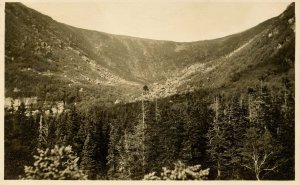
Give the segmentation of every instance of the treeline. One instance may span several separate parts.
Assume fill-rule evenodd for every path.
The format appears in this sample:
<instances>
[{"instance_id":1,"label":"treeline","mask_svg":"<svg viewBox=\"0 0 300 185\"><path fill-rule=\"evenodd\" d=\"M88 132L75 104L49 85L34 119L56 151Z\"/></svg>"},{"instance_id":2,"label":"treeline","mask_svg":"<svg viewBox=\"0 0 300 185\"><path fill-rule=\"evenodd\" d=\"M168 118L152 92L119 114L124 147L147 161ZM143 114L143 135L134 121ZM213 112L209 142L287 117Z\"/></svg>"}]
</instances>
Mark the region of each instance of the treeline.
<instances>
[{"instance_id":1,"label":"treeline","mask_svg":"<svg viewBox=\"0 0 300 185\"><path fill-rule=\"evenodd\" d=\"M182 161L185 165L192 166L201 164L203 168L210 168L208 179L294 179L295 122L294 117L294 88L285 78L281 91L271 90L261 82L257 87L249 88L243 94L212 94L208 89L151 101L145 99L139 102L124 104L119 104L110 108L98 106L80 112L74 103L61 114L47 113L41 109L38 113L33 114L31 110L26 110L22 104L17 111L10 108L5 110L5 179L14 179L24 174L24 165L32 165L34 161L32 157L37 148L45 149L54 147L54 145L63 146L71 145L73 150L80 158L78 162L80 168L87 173L89 179L143 179L144 175L163 172L163 167L172 168L176 161Z\"/></svg>"}]
</instances>

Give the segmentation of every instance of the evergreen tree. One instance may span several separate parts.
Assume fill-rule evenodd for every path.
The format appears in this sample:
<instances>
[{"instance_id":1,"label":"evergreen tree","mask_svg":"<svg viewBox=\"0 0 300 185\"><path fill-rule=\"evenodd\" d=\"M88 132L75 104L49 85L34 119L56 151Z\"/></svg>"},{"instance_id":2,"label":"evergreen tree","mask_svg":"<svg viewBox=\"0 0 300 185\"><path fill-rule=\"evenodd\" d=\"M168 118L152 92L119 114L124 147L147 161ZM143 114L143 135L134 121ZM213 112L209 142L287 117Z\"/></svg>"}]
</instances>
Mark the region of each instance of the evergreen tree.
<instances>
[{"instance_id":1,"label":"evergreen tree","mask_svg":"<svg viewBox=\"0 0 300 185\"><path fill-rule=\"evenodd\" d=\"M38 149L38 155L34 155L35 161L33 166L24 166L25 175L24 179L39 180L83 180L87 179L87 175L83 171L79 169L77 163L79 159L72 150L71 146L64 147L60 147L56 146L50 150L49 148L44 150Z\"/></svg>"},{"instance_id":2,"label":"evergreen tree","mask_svg":"<svg viewBox=\"0 0 300 185\"><path fill-rule=\"evenodd\" d=\"M4 171L5 179L14 179L18 178L18 176L22 174L23 170L23 166L29 164L33 161L32 156L37 146L38 140L38 124L33 117L32 114L28 114L28 111L22 102L16 111L13 107L5 110L5 129L4 136L5 158L5 169Z\"/></svg>"},{"instance_id":3,"label":"evergreen tree","mask_svg":"<svg viewBox=\"0 0 300 185\"><path fill-rule=\"evenodd\" d=\"M116 131L112 123L110 123L109 145L107 159L108 172L107 173L110 178L113 178L115 173L116 173L116 155L117 155L115 147L117 142L116 133Z\"/></svg>"},{"instance_id":4,"label":"evergreen tree","mask_svg":"<svg viewBox=\"0 0 300 185\"><path fill-rule=\"evenodd\" d=\"M161 123L161 112L160 103L156 100L152 103L154 104L149 104L149 115L147 121L148 122L146 132L146 140L145 145L146 143L146 151L145 157L148 162L146 168L146 173L147 173L151 171L156 171L160 170L160 162L158 159L161 152L160 142L159 137L161 136L159 131L162 126Z\"/></svg>"},{"instance_id":5,"label":"evergreen tree","mask_svg":"<svg viewBox=\"0 0 300 185\"><path fill-rule=\"evenodd\" d=\"M118 124L117 120L115 120L110 123L110 132L109 136L110 136L108 148L107 163L108 168L109 168L107 173L111 180L112 179L122 179L122 169L124 168L120 168L120 162L119 164L120 159L120 155L122 152L121 150L123 146L122 147L123 143L122 138L121 138L123 134L121 128L120 130L121 125Z\"/></svg>"},{"instance_id":6,"label":"evergreen tree","mask_svg":"<svg viewBox=\"0 0 300 185\"><path fill-rule=\"evenodd\" d=\"M279 167L279 175L272 177L278 179L295 179L295 104L294 87L287 78L283 78L283 90L279 96L277 106L279 109L279 114L281 118L277 130L277 136L278 141L283 147L282 151L280 155L280 158L285 160L285 163Z\"/></svg>"},{"instance_id":7,"label":"evergreen tree","mask_svg":"<svg viewBox=\"0 0 300 185\"><path fill-rule=\"evenodd\" d=\"M207 154L207 137L205 137L208 131L209 125L213 119L212 116L212 111L207 107L210 105L201 99L196 99L192 97L188 97L187 104L182 117L184 117L184 137L182 153L182 161L188 164L198 164L200 163L204 165L208 165L209 157Z\"/></svg>"},{"instance_id":8,"label":"evergreen tree","mask_svg":"<svg viewBox=\"0 0 300 185\"><path fill-rule=\"evenodd\" d=\"M228 150L229 142L226 137L225 127L227 126L226 123L226 110L224 104L223 105L221 100L220 102L218 95L215 99L214 104L214 111L215 115L212 123L209 129L207 134L208 142L209 150L208 148L208 153L210 154L213 165L212 167L216 169L217 171L217 179L221 179L222 177L222 171L225 171L228 164L228 156L229 155L224 152Z\"/></svg>"},{"instance_id":9,"label":"evergreen tree","mask_svg":"<svg viewBox=\"0 0 300 185\"><path fill-rule=\"evenodd\" d=\"M241 179L242 177L240 164L242 163L242 158L241 151L244 145L244 137L246 133L246 129L249 127L249 123L247 119L246 120L247 115L247 111L243 103L242 98L238 99L238 97L233 97L230 103L230 105L228 111L227 120L226 124L227 140L229 142L229 146L227 151L225 151L228 157L229 169L227 169L227 172L229 172L229 178L237 179Z\"/></svg>"},{"instance_id":10,"label":"evergreen tree","mask_svg":"<svg viewBox=\"0 0 300 185\"><path fill-rule=\"evenodd\" d=\"M98 171L97 166L95 159L95 156L96 144L92 137L91 130L87 135L85 140L82 152L82 159L80 164L81 168L85 170L88 175L88 178L91 179L95 179L97 171Z\"/></svg>"},{"instance_id":11,"label":"evergreen tree","mask_svg":"<svg viewBox=\"0 0 300 185\"><path fill-rule=\"evenodd\" d=\"M67 115L67 119L65 123L66 124L65 137L66 135L65 145L75 144L74 143L74 139L77 134L81 124L81 121L80 116L77 110L75 105L74 104L71 110ZM75 151L77 152L79 149L76 148Z\"/></svg>"}]
</instances>

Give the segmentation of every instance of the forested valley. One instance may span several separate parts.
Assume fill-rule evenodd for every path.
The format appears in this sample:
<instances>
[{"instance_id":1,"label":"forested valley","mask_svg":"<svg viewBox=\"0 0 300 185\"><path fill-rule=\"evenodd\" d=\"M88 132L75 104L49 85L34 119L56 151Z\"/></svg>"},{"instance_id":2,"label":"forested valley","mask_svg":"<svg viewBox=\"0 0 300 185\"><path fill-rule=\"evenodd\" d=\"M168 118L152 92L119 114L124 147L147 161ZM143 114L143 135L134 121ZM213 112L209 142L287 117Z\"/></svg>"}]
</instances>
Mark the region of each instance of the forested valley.
<instances>
[{"instance_id":1,"label":"forested valley","mask_svg":"<svg viewBox=\"0 0 300 185\"><path fill-rule=\"evenodd\" d=\"M157 40L117 35L78 28L58 22L47 16L20 3L5 3L5 83L4 148L4 176L6 180L14 179L97 180L295 180L295 174L295 3L291 3L283 13L242 32L216 39L191 42L180 42Z\"/></svg>"},{"instance_id":2,"label":"forested valley","mask_svg":"<svg viewBox=\"0 0 300 185\"><path fill-rule=\"evenodd\" d=\"M61 114L45 113L41 104L38 112L34 114L30 107L26 109L23 103L16 111L13 107L5 109L5 148L6 178L53 179L77 179L83 177L89 179L163 179L160 175L163 171L165 179L193 179L201 173L200 179L294 179L294 137L294 90L289 80L282 78L282 91L273 91L262 81L254 87L249 87L244 93L234 94L227 94L223 93L211 94L209 90L203 90L192 93L177 95L165 99L149 100L145 99L139 102L117 105L109 108L96 106L86 110L77 110L76 101L66 105L66 109ZM69 154L65 148L70 145L71 154L79 157L75 164L78 168L73 168L59 176L51 168L51 157L56 149L60 155ZM168 175L169 171L163 168L174 168L174 164L178 168L174 176ZM187 167L199 165L198 172L187 172ZM76 170L84 175L71 175ZM27 167L24 174L24 166L32 166L32 168ZM33 155L38 155L34 160Z\"/></svg>"}]
</instances>

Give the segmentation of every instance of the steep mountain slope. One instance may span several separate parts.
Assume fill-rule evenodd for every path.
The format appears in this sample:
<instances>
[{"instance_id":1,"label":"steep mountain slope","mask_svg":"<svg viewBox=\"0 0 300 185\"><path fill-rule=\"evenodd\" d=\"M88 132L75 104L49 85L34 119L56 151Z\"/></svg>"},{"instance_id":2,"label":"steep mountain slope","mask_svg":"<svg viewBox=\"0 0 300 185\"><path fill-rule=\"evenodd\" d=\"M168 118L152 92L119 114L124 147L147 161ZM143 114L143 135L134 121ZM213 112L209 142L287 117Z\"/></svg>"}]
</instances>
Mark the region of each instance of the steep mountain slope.
<instances>
[{"instance_id":1,"label":"steep mountain slope","mask_svg":"<svg viewBox=\"0 0 300 185\"><path fill-rule=\"evenodd\" d=\"M255 35L259 33L272 22L268 21L245 32L218 39L205 41L182 43L167 41L161 41L123 36L113 35L86 30L80 30L82 34L83 34L93 47L91 49L98 57L98 61L102 64L124 76L133 80L140 80L144 82L153 82L167 79L184 68L196 63L204 63L228 54L238 48L249 40Z\"/></svg>"},{"instance_id":2,"label":"steep mountain slope","mask_svg":"<svg viewBox=\"0 0 300 185\"><path fill-rule=\"evenodd\" d=\"M142 85L149 84L150 88L149 97L163 97L200 88L225 89L225 88L238 89L244 88L259 78L273 82L283 75L288 75L293 81L294 67L295 27L294 4L290 5L286 11L279 16L264 22L253 28L240 33L217 39L204 41L182 43L138 38L116 35L76 28L57 22L46 16L19 3L6 3L5 50L5 85L6 96L17 96L40 95L49 92L54 100L62 96L62 91L79 91L85 99L91 100L99 98L103 101L113 101L117 99L132 100L132 95L136 96L142 92Z\"/></svg>"},{"instance_id":3,"label":"steep mountain slope","mask_svg":"<svg viewBox=\"0 0 300 185\"><path fill-rule=\"evenodd\" d=\"M150 87L152 90L148 97L162 97L182 92L191 91L202 88L215 89L215 92L225 92L229 93L245 91L249 87L254 86L260 82L267 83L274 88L278 88L278 84L282 83L282 78L286 78L293 84L295 80L295 5L291 4L282 14L238 35L248 39L247 42L243 42L236 48L230 52L218 57L212 59L208 59L205 63L201 62L197 62L184 68L174 77L161 84L154 83ZM230 37L237 40L237 34Z\"/></svg>"},{"instance_id":4,"label":"steep mountain slope","mask_svg":"<svg viewBox=\"0 0 300 185\"><path fill-rule=\"evenodd\" d=\"M106 68L100 65L93 59L94 55L89 49L89 43L80 33L73 30L74 28L58 23L50 18L24 6L19 3L7 3L5 11L6 12L5 47L5 86L6 96L27 96L32 95L45 96L46 91L50 95L52 95L51 99L55 99L62 97L63 91L71 92L80 90L83 97L99 97L105 102L113 96L119 96L128 92L138 84L134 82L127 81Z\"/></svg>"}]
</instances>

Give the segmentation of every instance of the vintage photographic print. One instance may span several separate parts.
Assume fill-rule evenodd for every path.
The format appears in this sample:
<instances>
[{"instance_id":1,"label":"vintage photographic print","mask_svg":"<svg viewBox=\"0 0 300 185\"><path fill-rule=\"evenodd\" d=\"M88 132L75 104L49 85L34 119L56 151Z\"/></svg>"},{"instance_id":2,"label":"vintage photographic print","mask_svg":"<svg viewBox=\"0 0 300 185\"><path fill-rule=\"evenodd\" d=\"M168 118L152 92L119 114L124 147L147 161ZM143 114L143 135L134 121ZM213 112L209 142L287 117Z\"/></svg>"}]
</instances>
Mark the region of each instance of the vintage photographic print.
<instances>
[{"instance_id":1,"label":"vintage photographic print","mask_svg":"<svg viewBox=\"0 0 300 185\"><path fill-rule=\"evenodd\" d=\"M295 180L295 45L296 25L295 8L297 3L290 1L138 1L127 1L71 2L45 1L4 2L4 9L4 95L4 165L4 180L192 180L216 181L221 180L255 180Z\"/></svg>"}]
</instances>

